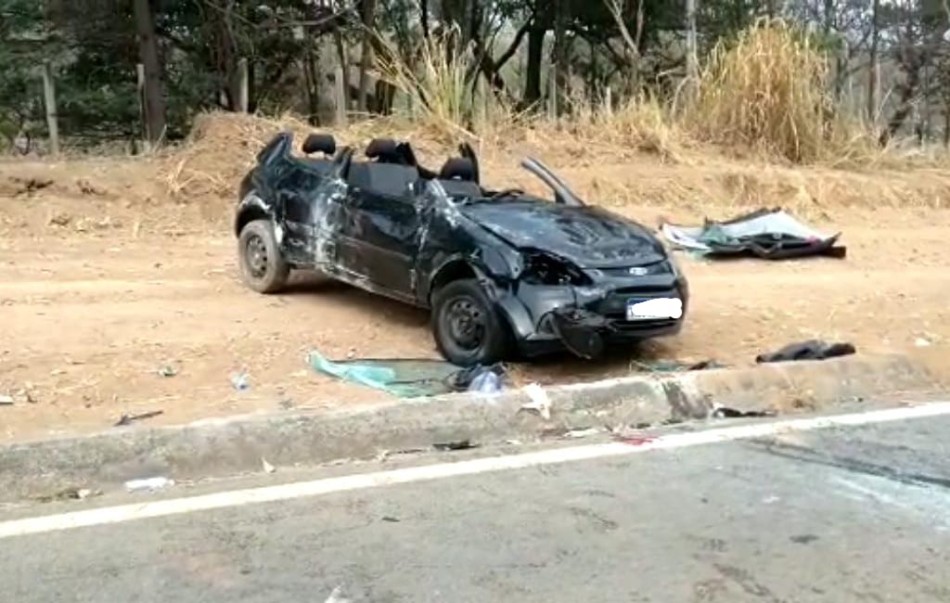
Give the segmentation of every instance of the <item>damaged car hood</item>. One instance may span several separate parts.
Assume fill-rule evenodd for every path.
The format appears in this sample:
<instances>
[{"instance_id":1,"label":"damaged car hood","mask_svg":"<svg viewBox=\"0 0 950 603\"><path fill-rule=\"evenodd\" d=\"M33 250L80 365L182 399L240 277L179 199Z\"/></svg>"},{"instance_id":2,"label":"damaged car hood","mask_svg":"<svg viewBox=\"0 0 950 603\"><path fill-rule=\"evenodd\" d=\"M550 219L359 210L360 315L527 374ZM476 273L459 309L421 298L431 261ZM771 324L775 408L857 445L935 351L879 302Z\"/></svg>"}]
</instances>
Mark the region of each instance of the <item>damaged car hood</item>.
<instances>
[{"instance_id":1,"label":"damaged car hood","mask_svg":"<svg viewBox=\"0 0 950 603\"><path fill-rule=\"evenodd\" d=\"M467 217L515 247L542 249L556 254L574 263L581 268L601 268L648 265L664 260L666 256L665 250L657 238L643 226L599 208L589 206L579 207L563 205L541 200L520 198L516 200L476 202L460 206L460 210Z\"/></svg>"}]
</instances>

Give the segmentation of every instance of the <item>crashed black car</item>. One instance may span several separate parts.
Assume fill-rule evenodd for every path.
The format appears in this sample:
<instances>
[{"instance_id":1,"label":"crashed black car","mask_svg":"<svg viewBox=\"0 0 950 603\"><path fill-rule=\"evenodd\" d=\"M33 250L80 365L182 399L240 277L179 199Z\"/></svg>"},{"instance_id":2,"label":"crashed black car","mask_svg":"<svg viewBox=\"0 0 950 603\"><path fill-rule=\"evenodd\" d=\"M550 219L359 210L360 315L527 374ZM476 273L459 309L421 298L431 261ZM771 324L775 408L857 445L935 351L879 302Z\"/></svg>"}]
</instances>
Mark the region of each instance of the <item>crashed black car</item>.
<instances>
[{"instance_id":1,"label":"crashed black car","mask_svg":"<svg viewBox=\"0 0 950 603\"><path fill-rule=\"evenodd\" d=\"M460 366L490 364L514 354L528 356L565 349L585 358L598 357L612 342L629 343L679 332L689 302L686 279L656 237L641 225L582 201L540 161L528 158L521 164L552 189L553 202L516 189L490 190L481 186L477 157L469 145L460 145L461 156L448 159L437 173L419 165L408 143L376 138L367 146L365 159L356 159L352 147L338 149L332 135L311 134L302 145L305 158L292 155L292 134L278 134L259 154L257 164L243 179L235 223L243 281L261 294L280 291L292 269L314 270L345 283L429 310L436 345L445 358Z\"/></svg>"}]
</instances>

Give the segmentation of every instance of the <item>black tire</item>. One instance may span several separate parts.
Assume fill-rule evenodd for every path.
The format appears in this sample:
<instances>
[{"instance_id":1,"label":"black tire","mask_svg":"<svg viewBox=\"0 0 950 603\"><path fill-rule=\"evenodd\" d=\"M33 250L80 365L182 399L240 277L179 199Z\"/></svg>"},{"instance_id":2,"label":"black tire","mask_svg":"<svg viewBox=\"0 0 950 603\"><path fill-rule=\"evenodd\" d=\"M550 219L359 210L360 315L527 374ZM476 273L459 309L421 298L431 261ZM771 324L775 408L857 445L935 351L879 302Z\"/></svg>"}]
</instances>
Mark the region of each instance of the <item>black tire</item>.
<instances>
[{"instance_id":1,"label":"black tire","mask_svg":"<svg viewBox=\"0 0 950 603\"><path fill-rule=\"evenodd\" d=\"M459 366L488 365L505 360L510 348L510 335L507 323L499 314L476 279L465 279L450 282L433 294L431 325L436 344L441 354L449 361Z\"/></svg>"},{"instance_id":2,"label":"black tire","mask_svg":"<svg viewBox=\"0 0 950 603\"><path fill-rule=\"evenodd\" d=\"M239 236L238 253L242 279L249 288L257 292L267 294L277 292L284 287L288 279L290 268L280 253L271 222L265 219L259 219L250 222L243 227Z\"/></svg>"}]
</instances>

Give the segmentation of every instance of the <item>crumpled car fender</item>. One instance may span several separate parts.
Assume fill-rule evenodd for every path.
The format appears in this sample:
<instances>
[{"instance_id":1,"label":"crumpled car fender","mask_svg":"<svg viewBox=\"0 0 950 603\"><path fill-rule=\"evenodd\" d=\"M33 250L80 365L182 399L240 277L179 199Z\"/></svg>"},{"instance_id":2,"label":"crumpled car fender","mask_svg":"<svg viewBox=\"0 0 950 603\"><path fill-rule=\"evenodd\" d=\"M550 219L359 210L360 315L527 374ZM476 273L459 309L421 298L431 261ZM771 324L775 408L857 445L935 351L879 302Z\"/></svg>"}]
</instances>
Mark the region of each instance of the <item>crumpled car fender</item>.
<instances>
[{"instance_id":1,"label":"crumpled car fender","mask_svg":"<svg viewBox=\"0 0 950 603\"><path fill-rule=\"evenodd\" d=\"M494 304L510 326L513 336L517 339L525 339L535 331L534 324L526 307L505 284L511 282L521 270L520 266L512 266L506 262L502 253L496 250L491 250L478 258L453 256L442 261L437 269L433 270L431 279L424 294L427 298L442 281L451 281L457 274L474 274L488 297Z\"/></svg>"},{"instance_id":2,"label":"crumpled car fender","mask_svg":"<svg viewBox=\"0 0 950 603\"><path fill-rule=\"evenodd\" d=\"M244 226L250 222L259 219L274 219L273 207L256 194L252 192L245 196L239 204L235 212L234 227L235 236L240 236L240 233Z\"/></svg>"}]
</instances>

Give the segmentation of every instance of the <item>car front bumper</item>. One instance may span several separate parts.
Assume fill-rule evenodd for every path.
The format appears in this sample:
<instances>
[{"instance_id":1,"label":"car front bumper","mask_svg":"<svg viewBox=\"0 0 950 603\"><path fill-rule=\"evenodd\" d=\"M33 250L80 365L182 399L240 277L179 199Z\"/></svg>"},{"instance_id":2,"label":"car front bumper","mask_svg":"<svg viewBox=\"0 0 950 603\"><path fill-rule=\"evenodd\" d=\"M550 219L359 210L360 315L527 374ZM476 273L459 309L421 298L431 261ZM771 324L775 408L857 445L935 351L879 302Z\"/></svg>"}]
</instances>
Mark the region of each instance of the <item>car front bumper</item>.
<instances>
[{"instance_id":1,"label":"car front bumper","mask_svg":"<svg viewBox=\"0 0 950 603\"><path fill-rule=\"evenodd\" d=\"M652 281L635 286L611 287L538 286L522 285L519 289L517 299L526 312L518 312L520 320L509 319L523 353L533 355L567 349L580 357L593 358L601 356L607 346L616 343L631 343L658 337L675 335L680 332L687 312L688 292L685 279ZM626 313L630 301L644 301L658 298L674 298L682 301L683 313L677 318L668 318L628 320Z\"/></svg>"}]
</instances>

